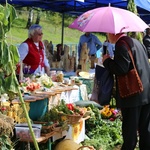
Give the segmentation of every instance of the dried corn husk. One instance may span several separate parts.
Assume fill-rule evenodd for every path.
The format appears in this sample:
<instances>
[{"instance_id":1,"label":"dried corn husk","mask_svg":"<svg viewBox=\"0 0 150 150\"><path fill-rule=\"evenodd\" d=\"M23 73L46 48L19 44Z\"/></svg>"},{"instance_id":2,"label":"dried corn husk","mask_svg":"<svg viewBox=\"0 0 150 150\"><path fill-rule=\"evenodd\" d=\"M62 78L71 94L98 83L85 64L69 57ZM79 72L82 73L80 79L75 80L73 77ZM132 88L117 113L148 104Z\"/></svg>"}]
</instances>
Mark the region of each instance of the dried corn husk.
<instances>
[{"instance_id":1,"label":"dried corn husk","mask_svg":"<svg viewBox=\"0 0 150 150\"><path fill-rule=\"evenodd\" d=\"M14 120L12 118L2 114L1 112L0 114L0 136L3 135L8 135L13 134L14 124Z\"/></svg>"}]
</instances>

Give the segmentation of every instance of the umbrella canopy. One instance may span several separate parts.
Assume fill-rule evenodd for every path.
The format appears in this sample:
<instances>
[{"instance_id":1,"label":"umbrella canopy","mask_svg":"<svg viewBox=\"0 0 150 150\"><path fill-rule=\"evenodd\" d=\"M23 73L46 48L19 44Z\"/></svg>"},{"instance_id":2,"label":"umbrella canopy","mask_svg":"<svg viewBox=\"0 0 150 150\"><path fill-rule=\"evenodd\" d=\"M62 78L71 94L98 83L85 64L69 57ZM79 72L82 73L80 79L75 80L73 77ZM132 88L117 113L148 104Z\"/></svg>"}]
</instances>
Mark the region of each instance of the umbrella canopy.
<instances>
[{"instance_id":1,"label":"umbrella canopy","mask_svg":"<svg viewBox=\"0 0 150 150\"><path fill-rule=\"evenodd\" d=\"M119 8L109 6L107 7L102 7L90 10L86 12L81 15L76 19L75 19L73 23L69 25L69 28L72 28L77 29L83 32L98 32L113 33L118 34L116 33L129 32L143 32L148 26L142 19L133 13L127 10Z\"/></svg>"}]
</instances>

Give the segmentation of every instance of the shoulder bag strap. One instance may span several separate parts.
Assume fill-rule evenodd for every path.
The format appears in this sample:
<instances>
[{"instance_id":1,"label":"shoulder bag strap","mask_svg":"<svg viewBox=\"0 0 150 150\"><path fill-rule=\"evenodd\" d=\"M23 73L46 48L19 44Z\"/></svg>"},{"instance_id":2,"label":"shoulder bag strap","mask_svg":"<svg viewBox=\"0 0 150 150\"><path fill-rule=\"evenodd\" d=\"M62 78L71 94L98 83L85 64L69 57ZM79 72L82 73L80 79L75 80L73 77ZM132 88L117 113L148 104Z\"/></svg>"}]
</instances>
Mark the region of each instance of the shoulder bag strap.
<instances>
[{"instance_id":1,"label":"shoulder bag strap","mask_svg":"<svg viewBox=\"0 0 150 150\"><path fill-rule=\"evenodd\" d=\"M126 44L128 43L122 40L123 43L127 46L130 57L134 68L136 68L135 65L134 60L132 55L131 50L128 44Z\"/></svg>"}]
</instances>

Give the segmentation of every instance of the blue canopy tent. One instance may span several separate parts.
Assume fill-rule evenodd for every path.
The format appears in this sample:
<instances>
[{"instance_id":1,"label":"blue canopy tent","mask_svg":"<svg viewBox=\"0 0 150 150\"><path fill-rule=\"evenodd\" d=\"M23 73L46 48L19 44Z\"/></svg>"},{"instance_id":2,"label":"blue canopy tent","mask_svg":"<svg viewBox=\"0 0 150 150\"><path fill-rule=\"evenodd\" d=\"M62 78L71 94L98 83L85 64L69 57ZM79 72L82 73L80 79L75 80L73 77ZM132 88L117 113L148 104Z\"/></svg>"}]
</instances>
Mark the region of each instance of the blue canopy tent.
<instances>
[{"instance_id":1,"label":"blue canopy tent","mask_svg":"<svg viewBox=\"0 0 150 150\"><path fill-rule=\"evenodd\" d=\"M142 8L148 11L150 11L150 1L148 0L134 0L134 1L137 6Z\"/></svg>"},{"instance_id":2,"label":"blue canopy tent","mask_svg":"<svg viewBox=\"0 0 150 150\"><path fill-rule=\"evenodd\" d=\"M72 14L75 15L79 15L91 9L93 9L99 7L107 6L110 4L111 6L118 7L123 9L127 9L128 0L7 0L8 3L21 7L26 7L26 6L42 8L42 9L49 10L56 12L62 13L63 14L62 21L62 39L61 43L63 44L63 39L64 31L63 27L64 23L64 13ZM135 3L137 3L137 7L138 13L141 19L143 19L148 25L150 22L150 7L149 0L135 0ZM0 0L0 3L6 3L6 0Z\"/></svg>"},{"instance_id":3,"label":"blue canopy tent","mask_svg":"<svg viewBox=\"0 0 150 150\"><path fill-rule=\"evenodd\" d=\"M111 6L127 9L128 0L82 0L83 2L80 0L7 0L8 3L17 5L21 7L29 6L38 7L44 9L62 13L66 13L78 15L88 10L93 9L99 7L108 6L110 2ZM136 5L137 5L137 9L140 17L147 23L150 23L150 4L149 0L134 0ZM5 0L0 0L0 3L4 3L7 1Z\"/></svg>"}]
</instances>

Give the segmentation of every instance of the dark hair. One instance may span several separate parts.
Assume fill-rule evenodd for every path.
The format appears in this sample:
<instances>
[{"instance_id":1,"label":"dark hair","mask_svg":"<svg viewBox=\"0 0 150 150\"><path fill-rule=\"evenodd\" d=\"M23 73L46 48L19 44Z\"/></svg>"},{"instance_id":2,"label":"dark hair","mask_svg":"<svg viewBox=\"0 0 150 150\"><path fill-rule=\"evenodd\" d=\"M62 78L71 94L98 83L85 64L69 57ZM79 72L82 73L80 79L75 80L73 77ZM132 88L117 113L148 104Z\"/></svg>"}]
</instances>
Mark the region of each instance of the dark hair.
<instances>
[{"instance_id":1,"label":"dark hair","mask_svg":"<svg viewBox=\"0 0 150 150\"><path fill-rule=\"evenodd\" d=\"M150 29L150 28L147 28L146 30L146 34L148 34Z\"/></svg>"}]
</instances>

